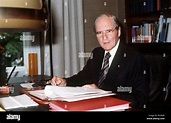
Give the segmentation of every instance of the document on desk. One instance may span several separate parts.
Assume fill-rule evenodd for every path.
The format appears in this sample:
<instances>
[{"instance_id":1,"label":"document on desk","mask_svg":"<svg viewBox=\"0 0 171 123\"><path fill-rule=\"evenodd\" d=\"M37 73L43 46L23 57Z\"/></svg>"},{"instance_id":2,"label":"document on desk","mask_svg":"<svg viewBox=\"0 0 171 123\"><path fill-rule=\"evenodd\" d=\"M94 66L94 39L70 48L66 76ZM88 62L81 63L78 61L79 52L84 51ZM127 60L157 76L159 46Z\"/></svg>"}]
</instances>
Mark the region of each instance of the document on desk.
<instances>
[{"instance_id":1,"label":"document on desk","mask_svg":"<svg viewBox=\"0 0 171 123\"><path fill-rule=\"evenodd\" d=\"M7 110L10 109L18 108L27 107L34 106L38 106L39 104L37 103L28 96L26 94L22 94L22 95L13 96L1 97L0 100L0 104L3 108Z\"/></svg>"},{"instance_id":2,"label":"document on desk","mask_svg":"<svg viewBox=\"0 0 171 123\"><path fill-rule=\"evenodd\" d=\"M31 95L43 100L55 100L71 102L82 100L94 98L108 96L115 95L115 93L113 93L110 91L105 91L101 89L97 89L82 87L76 87L64 86L66 87L62 86L56 86L48 85L42 90L38 90L28 91L30 95Z\"/></svg>"}]
</instances>

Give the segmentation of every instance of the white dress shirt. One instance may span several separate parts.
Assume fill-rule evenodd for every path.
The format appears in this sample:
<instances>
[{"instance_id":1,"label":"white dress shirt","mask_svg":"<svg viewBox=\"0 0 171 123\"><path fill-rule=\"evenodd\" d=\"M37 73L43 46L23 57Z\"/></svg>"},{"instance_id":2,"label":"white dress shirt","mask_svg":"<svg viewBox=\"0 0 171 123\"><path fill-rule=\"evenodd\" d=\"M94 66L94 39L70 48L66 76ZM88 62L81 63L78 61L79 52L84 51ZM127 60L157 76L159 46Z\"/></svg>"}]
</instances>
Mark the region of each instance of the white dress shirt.
<instances>
[{"instance_id":1,"label":"white dress shirt","mask_svg":"<svg viewBox=\"0 0 171 123\"><path fill-rule=\"evenodd\" d=\"M105 56L107 52L108 52L112 55L111 56L109 59L109 67L110 67L114 57L118 48L120 41L120 39L119 39L115 47L110 50L111 51L105 51L104 57ZM103 61L104 63L104 58ZM103 64L102 65L103 67Z\"/></svg>"}]
</instances>

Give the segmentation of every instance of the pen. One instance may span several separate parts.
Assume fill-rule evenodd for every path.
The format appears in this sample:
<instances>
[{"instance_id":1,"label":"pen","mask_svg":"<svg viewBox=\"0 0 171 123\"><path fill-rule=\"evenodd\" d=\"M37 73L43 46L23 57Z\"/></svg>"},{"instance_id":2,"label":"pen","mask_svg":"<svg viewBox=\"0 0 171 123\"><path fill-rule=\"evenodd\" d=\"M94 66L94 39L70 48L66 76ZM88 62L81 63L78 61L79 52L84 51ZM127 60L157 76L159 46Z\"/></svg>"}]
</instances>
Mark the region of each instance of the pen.
<instances>
[{"instance_id":1,"label":"pen","mask_svg":"<svg viewBox=\"0 0 171 123\"><path fill-rule=\"evenodd\" d=\"M11 72L10 73L10 74L7 79L6 81L6 85L1 87L0 88L0 94L9 94L14 92L14 86L13 85L9 85L8 83L10 78L11 78L12 74L14 71L16 67L17 66L14 66Z\"/></svg>"},{"instance_id":2,"label":"pen","mask_svg":"<svg viewBox=\"0 0 171 123\"><path fill-rule=\"evenodd\" d=\"M49 80L44 84L46 85L50 85L52 81L50 80Z\"/></svg>"},{"instance_id":3,"label":"pen","mask_svg":"<svg viewBox=\"0 0 171 123\"><path fill-rule=\"evenodd\" d=\"M10 75L8 77L6 81L6 85L8 85L8 83L16 67L15 65L10 73Z\"/></svg>"}]
</instances>

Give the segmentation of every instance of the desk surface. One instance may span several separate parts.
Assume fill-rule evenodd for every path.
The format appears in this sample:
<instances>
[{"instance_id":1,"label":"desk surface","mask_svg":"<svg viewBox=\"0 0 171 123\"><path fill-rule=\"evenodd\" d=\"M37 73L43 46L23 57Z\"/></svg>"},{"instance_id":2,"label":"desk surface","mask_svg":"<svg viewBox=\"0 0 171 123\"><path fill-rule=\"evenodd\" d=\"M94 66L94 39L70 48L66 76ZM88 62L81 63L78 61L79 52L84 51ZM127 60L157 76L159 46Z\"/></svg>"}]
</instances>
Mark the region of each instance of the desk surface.
<instances>
[{"instance_id":1,"label":"desk surface","mask_svg":"<svg viewBox=\"0 0 171 123\"><path fill-rule=\"evenodd\" d=\"M11 77L9 81L9 83L15 83L18 82L16 83L29 82L35 82L39 80L47 80L51 79L51 76L43 75L34 75L36 76L31 76L17 77Z\"/></svg>"},{"instance_id":2,"label":"desk surface","mask_svg":"<svg viewBox=\"0 0 171 123\"><path fill-rule=\"evenodd\" d=\"M36 106L24 108L19 108L8 110L9 111L18 111L16 112L21 111L25 112L30 111L37 111L35 112L40 111L45 111L49 112L49 105L47 104L41 104L38 106Z\"/></svg>"}]
</instances>

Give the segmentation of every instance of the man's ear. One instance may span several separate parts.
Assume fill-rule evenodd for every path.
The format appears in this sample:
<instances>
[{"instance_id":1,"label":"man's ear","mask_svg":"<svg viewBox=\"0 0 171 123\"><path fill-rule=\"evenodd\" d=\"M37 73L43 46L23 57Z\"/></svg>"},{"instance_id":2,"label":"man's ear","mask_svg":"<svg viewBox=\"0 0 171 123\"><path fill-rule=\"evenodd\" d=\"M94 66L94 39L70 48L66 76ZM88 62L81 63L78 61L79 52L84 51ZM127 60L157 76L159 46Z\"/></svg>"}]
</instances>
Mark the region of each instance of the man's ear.
<instances>
[{"instance_id":1,"label":"man's ear","mask_svg":"<svg viewBox=\"0 0 171 123\"><path fill-rule=\"evenodd\" d=\"M121 27L119 27L118 32L118 37L122 36L121 35Z\"/></svg>"}]
</instances>

